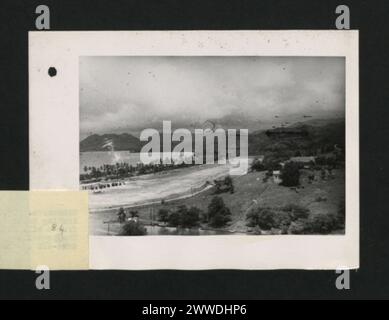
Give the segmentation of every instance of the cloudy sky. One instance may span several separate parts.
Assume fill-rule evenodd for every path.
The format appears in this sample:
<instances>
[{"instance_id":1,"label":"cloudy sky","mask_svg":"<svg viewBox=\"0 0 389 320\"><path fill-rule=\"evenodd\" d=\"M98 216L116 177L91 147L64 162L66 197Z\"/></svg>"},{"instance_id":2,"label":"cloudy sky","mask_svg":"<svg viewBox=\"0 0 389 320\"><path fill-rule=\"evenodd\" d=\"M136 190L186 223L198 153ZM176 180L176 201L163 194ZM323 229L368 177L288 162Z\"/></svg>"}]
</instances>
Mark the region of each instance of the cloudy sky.
<instances>
[{"instance_id":1,"label":"cloudy sky","mask_svg":"<svg viewBox=\"0 0 389 320\"><path fill-rule=\"evenodd\" d=\"M145 128L159 128L163 120L172 120L173 127L198 128L207 120L215 120L223 126L230 128L246 127L251 130L265 129L272 125L278 125L282 122L291 122L302 121L305 114L316 118L329 118L344 117L345 99L345 80L344 59L335 57L81 57L80 62L80 139L92 134L117 133L131 133L136 135Z\"/></svg>"}]
</instances>

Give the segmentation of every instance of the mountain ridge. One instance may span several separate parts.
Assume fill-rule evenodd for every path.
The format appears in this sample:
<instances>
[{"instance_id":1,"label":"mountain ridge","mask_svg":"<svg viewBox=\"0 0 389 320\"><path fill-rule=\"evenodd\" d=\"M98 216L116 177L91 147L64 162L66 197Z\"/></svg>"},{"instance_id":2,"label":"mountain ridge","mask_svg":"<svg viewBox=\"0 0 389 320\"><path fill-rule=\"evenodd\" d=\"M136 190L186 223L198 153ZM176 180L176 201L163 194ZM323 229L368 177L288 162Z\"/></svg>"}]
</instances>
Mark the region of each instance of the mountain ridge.
<instances>
[{"instance_id":1,"label":"mountain ridge","mask_svg":"<svg viewBox=\"0 0 389 320\"><path fill-rule=\"evenodd\" d=\"M277 152L291 154L299 150L306 154L311 154L315 152L319 149L325 148L329 149L335 144L344 148L345 142L345 122L340 119L311 119L306 121L297 122L285 127L278 127L273 129L263 130L259 130L249 133L249 154L252 155ZM120 134L93 134L84 139L80 143L80 152L97 151L121 151L140 152L141 149L147 142L140 141L136 136L126 133ZM305 133L301 136L289 135L288 131L297 129ZM269 131L278 133L280 131L283 133L281 137L279 134L273 135L269 135ZM172 142L173 147L180 142ZM239 139L237 139L238 146L239 148Z\"/></svg>"},{"instance_id":2,"label":"mountain ridge","mask_svg":"<svg viewBox=\"0 0 389 320\"><path fill-rule=\"evenodd\" d=\"M104 135L95 134L91 135L84 139L80 143L80 152L97 151L122 151L139 152L142 146L141 141L137 138L130 134L126 133L120 134L102 134Z\"/></svg>"}]
</instances>

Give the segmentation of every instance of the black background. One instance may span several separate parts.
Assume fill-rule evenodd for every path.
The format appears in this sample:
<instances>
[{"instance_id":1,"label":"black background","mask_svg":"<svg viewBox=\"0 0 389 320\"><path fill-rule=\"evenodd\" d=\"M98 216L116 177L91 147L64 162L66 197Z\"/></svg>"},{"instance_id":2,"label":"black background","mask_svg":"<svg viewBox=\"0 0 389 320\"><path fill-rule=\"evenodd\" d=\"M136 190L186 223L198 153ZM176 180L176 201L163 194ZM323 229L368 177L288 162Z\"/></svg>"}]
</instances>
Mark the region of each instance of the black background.
<instances>
[{"instance_id":1,"label":"black background","mask_svg":"<svg viewBox=\"0 0 389 320\"><path fill-rule=\"evenodd\" d=\"M295 29L335 29L335 7L340 4L348 4L351 14L351 28L360 30L360 148L361 260L361 269L351 272L351 290L338 291L335 287L335 271L172 271L111 271L51 272L51 290L38 291L35 287L36 274L31 271L0 271L0 298L119 298L142 299L220 299L353 298L389 298L388 256L389 212L387 199L389 195L388 172L387 168L389 127L388 33L389 1L290 1L275 0L259 1L237 1L129 0L104 1L100 0L0 1L0 78L0 190L28 190L28 30L35 30L35 7L40 4L47 4L50 9L51 30L242 30Z\"/></svg>"}]
</instances>

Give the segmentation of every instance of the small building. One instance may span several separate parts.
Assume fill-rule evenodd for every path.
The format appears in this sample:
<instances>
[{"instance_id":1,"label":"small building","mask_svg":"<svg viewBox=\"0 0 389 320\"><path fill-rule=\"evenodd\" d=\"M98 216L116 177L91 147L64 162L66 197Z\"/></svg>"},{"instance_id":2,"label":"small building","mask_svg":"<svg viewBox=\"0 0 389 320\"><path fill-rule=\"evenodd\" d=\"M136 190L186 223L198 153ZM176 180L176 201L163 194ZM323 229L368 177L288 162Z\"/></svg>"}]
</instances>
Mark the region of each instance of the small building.
<instances>
[{"instance_id":1,"label":"small building","mask_svg":"<svg viewBox=\"0 0 389 320\"><path fill-rule=\"evenodd\" d=\"M281 175L281 174L280 170L274 170L272 176L273 174L273 179L274 183L279 184L282 182Z\"/></svg>"}]
</instances>

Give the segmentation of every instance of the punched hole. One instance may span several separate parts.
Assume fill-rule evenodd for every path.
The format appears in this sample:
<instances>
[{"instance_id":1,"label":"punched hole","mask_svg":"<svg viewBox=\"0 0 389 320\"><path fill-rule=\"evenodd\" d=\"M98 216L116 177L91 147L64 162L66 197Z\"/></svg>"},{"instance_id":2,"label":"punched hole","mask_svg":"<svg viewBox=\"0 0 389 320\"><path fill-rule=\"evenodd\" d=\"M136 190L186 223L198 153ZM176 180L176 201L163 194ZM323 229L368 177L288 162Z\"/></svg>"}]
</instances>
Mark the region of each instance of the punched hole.
<instances>
[{"instance_id":1,"label":"punched hole","mask_svg":"<svg viewBox=\"0 0 389 320\"><path fill-rule=\"evenodd\" d=\"M53 77L57 75L57 71L55 67L51 67L48 69L48 73L50 77Z\"/></svg>"}]
</instances>

